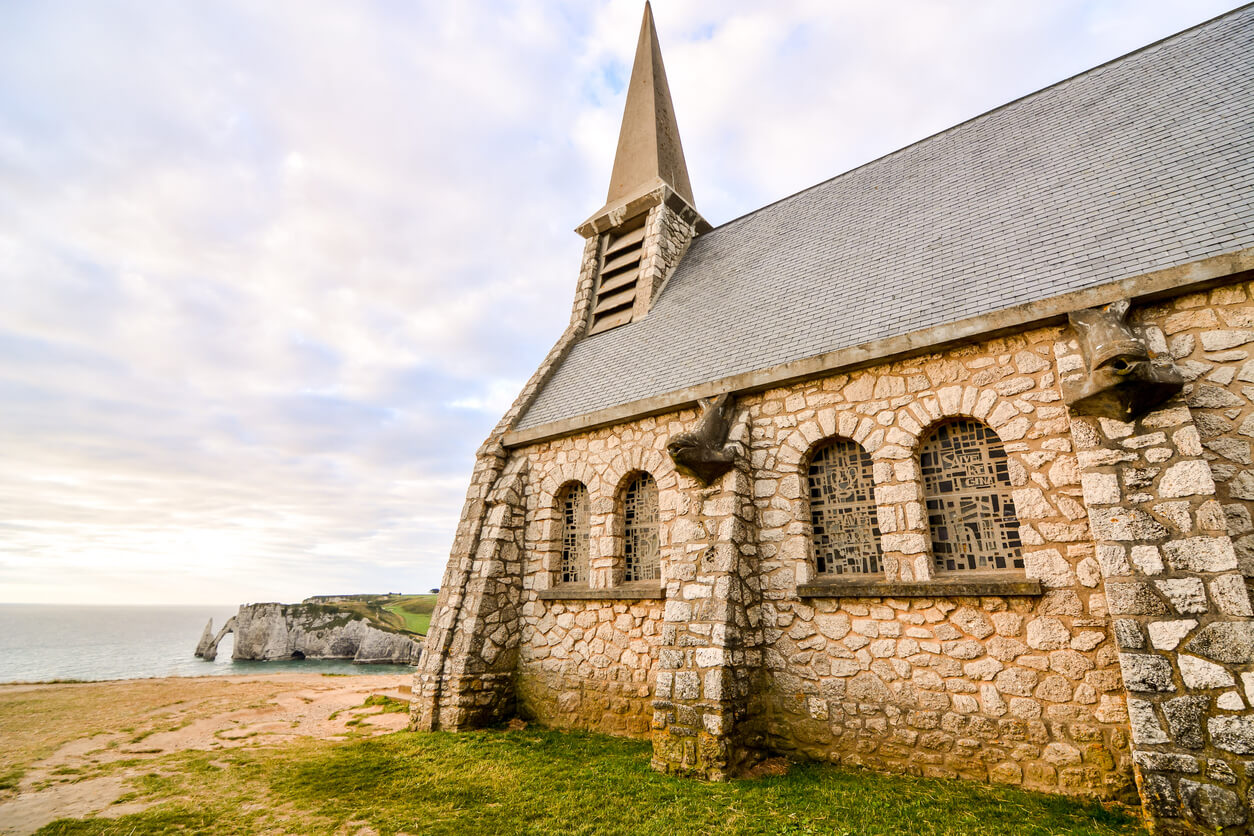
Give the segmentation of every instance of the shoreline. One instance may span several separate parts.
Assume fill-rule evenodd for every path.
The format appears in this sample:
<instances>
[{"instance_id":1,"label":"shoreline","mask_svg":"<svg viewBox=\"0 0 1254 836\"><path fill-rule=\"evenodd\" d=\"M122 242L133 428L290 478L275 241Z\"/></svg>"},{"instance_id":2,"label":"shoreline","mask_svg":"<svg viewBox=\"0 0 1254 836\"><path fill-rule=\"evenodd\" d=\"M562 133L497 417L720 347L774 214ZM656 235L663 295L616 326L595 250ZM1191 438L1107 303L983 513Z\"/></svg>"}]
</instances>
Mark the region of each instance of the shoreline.
<instances>
[{"instance_id":1,"label":"shoreline","mask_svg":"<svg viewBox=\"0 0 1254 836\"><path fill-rule=\"evenodd\" d=\"M412 676L419 666L413 665L395 665L399 670L395 673L385 671L357 673L321 672L316 671L298 672L275 671L275 672L206 674L164 675L108 678L104 679L88 679L66 678L61 679L0 681L0 688L15 686L82 685L93 684L136 682L147 682L160 679L178 680L219 680L260 678L282 676L360 677ZM371 666L383 666L384 663L367 663ZM257 661L257 664L269 664L270 662Z\"/></svg>"}]
</instances>

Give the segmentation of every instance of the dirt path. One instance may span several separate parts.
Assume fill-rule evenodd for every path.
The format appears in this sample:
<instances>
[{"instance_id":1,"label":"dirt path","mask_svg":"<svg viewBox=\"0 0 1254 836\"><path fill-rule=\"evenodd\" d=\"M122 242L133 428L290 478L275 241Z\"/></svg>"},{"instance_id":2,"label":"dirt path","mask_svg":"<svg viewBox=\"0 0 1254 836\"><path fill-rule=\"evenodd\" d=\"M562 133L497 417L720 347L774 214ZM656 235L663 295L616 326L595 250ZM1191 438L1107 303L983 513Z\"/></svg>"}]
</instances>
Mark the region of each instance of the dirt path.
<instances>
[{"instance_id":1,"label":"dirt path","mask_svg":"<svg viewBox=\"0 0 1254 836\"><path fill-rule=\"evenodd\" d=\"M29 834L59 817L97 815L115 817L142 809L143 804L116 803L128 790L127 779L145 772L146 761L182 750L218 750L247 746L276 746L301 738L343 738L352 722L355 734L401 730L409 720L406 713L380 713L379 707L362 705L374 693L408 701L412 676L406 673L393 676L331 676L312 674L157 679L74 684L0 685L0 778L10 774L9 789L0 790L0 834ZM137 760L100 776L111 762Z\"/></svg>"}]
</instances>

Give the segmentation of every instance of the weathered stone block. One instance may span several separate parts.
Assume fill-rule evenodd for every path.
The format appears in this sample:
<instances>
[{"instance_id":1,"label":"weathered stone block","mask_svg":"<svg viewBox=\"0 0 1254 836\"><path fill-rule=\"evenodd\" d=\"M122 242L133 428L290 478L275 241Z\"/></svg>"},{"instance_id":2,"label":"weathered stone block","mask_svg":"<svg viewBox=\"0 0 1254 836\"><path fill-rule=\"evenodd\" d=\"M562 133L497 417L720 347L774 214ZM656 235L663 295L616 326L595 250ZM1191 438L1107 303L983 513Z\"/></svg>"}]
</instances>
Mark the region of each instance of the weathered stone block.
<instances>
[{"instance_id":1,"label":"weathered stone block","mask_svg":"<svg viewBox=\"0 0 1254 836\"><path fill-rule=\"evenodd\" d=\"M1164 702L1162 708L1173 742L1177 745L1192 749L1201 749L1204 744L1202 721L1209 706L1209 698L1202 696L1182 696Z\"/></svg>"},{"instance_id":2,"label":"weathered stone block","mask_svg":"<svg viewBox=\"0 0 1254 836\"><path fill-rule=\"evenodd\" d=\"M1155 713L1153 704L1149 701L1129 698L1127 702L1127 707L1131 732L1134 741L1140 744L1150 745L1167 743L1170 739L1161 726Z\"/></svg>"},{"instance_id":3,"label":"weathered stone block","mask_svg":"<svg viewBox=\"0 0 1254 836\"><path fill-rule=\"evenodd\" d=\"M1152 692L1163 692L1176 690L1172 680L1172 668L1168 660L1159 656L1147 654L1119 653L1120 666L1125 684L1129 691Z\"/></svg>"},{"instance_id":4,"label":"weathered stone block","mask_svg":"<svg viewBox=\"0 0 1254 836\"><path fill-rule=\"evenodd\" d=\"M1195 537L1167 542L1161 547L1169 566L1178 571L1214 573L1237 569L1236 557L1231 542L1227 537Z\"/></svg>"},{"instance_id":5,"label":"weathered stone block","mask_svg":"<svg viewBox=\"0 0 1254 836\"><path fill-rule=\"evenodd\" d=\"M1153 576L1161 574L1165 568L1157 546L1148 545L1144 546L1134 546L1131 550L1131 556L1132 562L1142 574Z\"/></svg>"},{"instance_id":6,"label":"weathered stone block","mask_svg":"<svg viewBox=\"0 0 1254 836\"><path fill-rule=\"evenodd\" d=\"M1209 465L1203 460L1190 460L1176 463L1168 467L1159 481L1158 495L1164 498L1170 498L1192 496L1209 496L1214 494L1215 488Z\"/></svg>"},{"instance_id":7,"label":"weathered stone block","mask_svg":"<svg viewBox=\"0 0 1254 836\"><path fill-rule=\"evenodd\" d=\"M693 671L679 671L674 674L674 698L682 700L695 700L700 698L701 694L700 678L698 673Z\"/></svg>"},{"instance_id":8,"label":"weathered stone block","mask_svg":"<svg viewBox=\"0 0 1254 836\"><path fill-rule=\"evenodd\" d=\"M1162 753L1142 750L1133 753L1133 760L1145 769L1153 771L1171 771L1189 774L1196 774L1200 772L1200 766L1196 757L1177 753Z\"/></svg>"},{"instance_id":9,"label":"weathered stone block","mask_svg":"<svg viewBox=\"0 0 1254 836\"><path fill-rule=\"evenodd\" d=\"M1226 789L1209 784L1204 784L1182 778L1179 783L1180 796L1192 813L1201 821L1213 828L1231 827L1243 824L1248 820L1248 810L1236 793Z\"/></svg>"},{"instance_id":10,"label":"weathered stone block","mask_svg":"<svg viewBox=\"0 0 1254 836\"><path fill-rule=\"evenodd\" d=\"M1254 623L1246 622L1215 622L1205 626L1185 645L1185 649L1200 656L1219 662L1234 664L1247 664L1254 660Z\"/></svg>"},{"instance_id":11,"label":"weathered stone block","mask_svg":"<svg viewBox=\"0 0 1254 836\"><path fill-rule=\"evenodd\" d=\"M1141 582L1123 582L1109 581L1106 585L1107 601L1110 613L1114 615L1162 615L1168 612L1168 608L1148 584Z\"/></svg>"},{"instance_id":12,"label":"weathered stone block","mask_svg":"<svg viewBox=\"0 0 1254 836\"><path fill-rule=\"evenodd\" d=\"M1148 629L1151 642L1154 648L1160 650L1174 650L1184 638L1199 623L1193 619L1155 622L1148 625Z\"/></svg>"},{"instance_id":13,"label":"weathered stone block","mask_svg":"<svg viewBox=\"0 0 1254 836\"><path fill-rule=\"evenodd\" d=\"M1235 711L1243 710L1245 707L1245 702L1237 692L1233 691L1229 691L1220 695L1216 700L1217 707L1224 710Z\"/></svg>"},{"instance_id":14,"label":"weathered stone block","mask_svg":"<svg viewBox=\"0 0 1254 836\"><path fill-rule=\"evenodd\" d=\"M1039 650L1060 649L1068 646L1071 637L1070 633L1060 620L1050 617L1041 617L1028 623L1026 641L1029 646Z\"/></svg>"},{"instance_id":15,"label":"weathered stone block","mask_svg":"<svg viewBox=\"0 0 1254 836\"><path fill-rule=\"evenodd\" d=\"M1219 611L1230 615L1241 616L1249 616L1254 615L1249 593L1246 586L1244 577L1239 574L1229 574L1212 579L1209 585L1212 599Z\"/></svg>"},{"instance_id":16,"label":"weathered stone block","mask_svg":"<svg viewBox=\"0 0 1254 836\"><path fill-rule=\"evenodd\" d=\"M1125 649L1142 649L1145 644L1144 638L1137 621L1130 619L1118 619L1114 623L1116 642L1119 647Z\"/></svg>"},{"instance_id":17,"label":"weathered stone block","mask_svg":"<svg viewBox=\"0 0 1254 836\"><path fill-rule=\"evenodd\" d=\"M1155 585L1167 598L1173 607L1179 614L1206 613L1209 609L1203 582L1197 578L1183 578L1181 579L1155 580Z\"/></svg>"},{"instance_id":18,"label":"weathered stone block","mask_svg":"<svg viewBox=\"0 0 1254 836\"><path fill-rule=\"evenodd\" d=\"M1181 674L1186 686L1192 689L1209 689L1233 686L1235 682L1233 675L1221 666L1188 654L1179 654L1178 659Z\"/></svg>"},{"instance_id":19,"label":"weathered stone block","mask_svg":"<svg viewBox=\"0 0 1254 836\"><path fill-rule=\"evenodd\" d=\"M1254 754L1254 716L1221 715L1209 718L1207 724L1213 744L1223 750L1240 754Z\"/></svg>"}]
</instances>

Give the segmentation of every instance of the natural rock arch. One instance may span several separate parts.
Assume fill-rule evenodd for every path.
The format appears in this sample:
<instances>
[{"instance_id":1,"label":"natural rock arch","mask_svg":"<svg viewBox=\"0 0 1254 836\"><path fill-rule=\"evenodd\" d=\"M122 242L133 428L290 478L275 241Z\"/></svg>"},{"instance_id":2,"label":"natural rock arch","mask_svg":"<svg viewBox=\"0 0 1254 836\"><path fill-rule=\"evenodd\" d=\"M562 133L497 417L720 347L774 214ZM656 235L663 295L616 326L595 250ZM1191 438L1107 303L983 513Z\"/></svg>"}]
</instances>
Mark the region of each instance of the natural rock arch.
<instances>
[{"instance_id":1,"label":"natural rock arch","mask_svg":"<svg viewBox=\"0 0 1254 836\"><path fill-rule=\"evenodd\" d=\"M217 633L213 633L213 619L210 618L195 651L195 656L203 658L207 661L214 661L216 657L219 643L226 635L234 633L236 620L235 616L231 616Z\"/></svg>"}]
</instances>

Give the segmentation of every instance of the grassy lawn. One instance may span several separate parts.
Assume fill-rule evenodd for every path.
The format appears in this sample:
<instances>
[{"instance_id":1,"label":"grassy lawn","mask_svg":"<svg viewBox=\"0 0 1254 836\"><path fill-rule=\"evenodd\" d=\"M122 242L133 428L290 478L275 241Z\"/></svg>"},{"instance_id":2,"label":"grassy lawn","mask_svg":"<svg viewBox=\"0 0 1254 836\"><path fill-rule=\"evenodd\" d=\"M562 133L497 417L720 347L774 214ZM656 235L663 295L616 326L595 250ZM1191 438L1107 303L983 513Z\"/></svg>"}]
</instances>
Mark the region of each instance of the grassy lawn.
<instances>
[{"instance_id":1,"label":"grassy lawn","mask_svg":"<svg viewBox=\"0 0 1254 836\"><path fill-rule=\"evenodd\" d=\"M364 596L331 604L313 604L308 606L341 611L365 619L383 627L425 636L428 629L431 616L439 595L388 595L384 596Z\"/></svg>"},{"instance_id":2,"label":"grassy lawn","mask_svg":"<svg viewBox=\"0 0 1254 836\"><path fill-rule=\"evenodd\" d=\"M181 753L152 761L129 800L155 800L147 811L114 819L60 820L41 829L39 834L276 833L353 833L364 825L387 834L692 834L902 834L972 836L987 834L1144 834L1130 812L1087 803L964 782L882 776L819 765L796 766L788 775L724 784L708 784L660 775L649 770L649 744L595 735L528 729L522 731L420 734L406 732L342 742L308 741L279 748Z\"/></svg>"},{"instance_id":3,"label":"grassy lawn","mask_svg":"<svg viewBox=\"0 0 1254 836\"><path fill-rule=\"evenodd\" d=\"M382 608L399 617L403 623L402 629L423 635L427 633L431 617L439 595L417 595L393 599Z\"/></svg>"}]
</instances>

